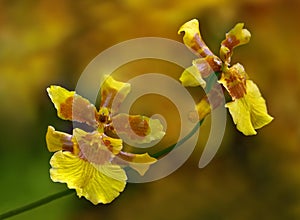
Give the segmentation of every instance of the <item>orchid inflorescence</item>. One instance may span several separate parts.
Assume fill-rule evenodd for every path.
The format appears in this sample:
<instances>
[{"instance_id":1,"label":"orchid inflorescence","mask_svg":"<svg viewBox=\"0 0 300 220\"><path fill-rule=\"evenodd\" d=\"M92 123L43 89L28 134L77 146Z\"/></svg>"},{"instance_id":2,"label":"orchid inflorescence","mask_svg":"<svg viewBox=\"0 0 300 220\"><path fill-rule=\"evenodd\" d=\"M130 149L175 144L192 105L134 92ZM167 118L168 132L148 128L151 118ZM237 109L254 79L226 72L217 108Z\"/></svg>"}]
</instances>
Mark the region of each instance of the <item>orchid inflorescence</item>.
<instances>
[{"instance_id":1,"label":"orchid inflorescence","mask_svg":"<svg viewBox=\"0 0 300 220\"><path fill-rule=\"evenodd\" d=\"M75 189L78 196L83 196L94 204L111 202L124 190L127 178L124 167L129 167L137 171L140 175L144 175L148 169L157 159L147 153L141 154L135 154L123 151L123 141L118 134L123 134L134 142L143 144L162 139L165 134L163 126L159 120L139 115L129 115L117 112L121 103L130 91L130 84L117 81L108 75L100 89L101 101L98 109L86 99L77 94L73 91L69 91L59 86L50 86L47 90L60 118L87 125L91 130L87 131L81 128L74 128L72 134L57 131L50 125L46 135L47 148L51 152L55 152L50 161L51 166L50 175L52 181L66 183L69 189ZM183 72L180 78L183 86L200 86L206 88L212 74L217 74L218 82L230 96L231 100L225 104L229 111L238 130L247 135L256 135L256 130L271 122L273 118L268 114L265 101L262 97L256 84L249 79L243 66L238 63L231 66L231 58L235 47L248 43L250 39L250 32L240 23L227 33L221 44L219 57L212 53L203 40L200 34L198 21L194 19L184 24L180 29L179 33L184 32L183 42L200 58L193 60L192 65ZM213 109L223 104L218 98L220 94L212 87L204 98L195 106L195 110L198 114L200 120L204 119ZM131 135L128 131L129 127L136 135ZM209 103L208 96L214 99L213 103Z\"/></svg>"},{"instance_id":2,"label":"orchid inflorescence","mask_svg":"<svg viewBox=\"0 0 300 220\"><path fill-rule=\"evenodd\" d=\"M230 63L234 48L249 42L251 35L249 31L243 28L244 24L239 23L226 34L226 38L221 43L219 57L212 53L203 40L199 31L199 25L198 20L194 19L184 24L179 30L179 33L184 32L184 44L191 49L199 58L194 60L191 67L187 68L181 75L180 80L184 86L199 86L206 87L211 75L216 74L219 78L218 83L221 84L231 97L231 101L225 104L229 111L238 130L247 135L256 135L256 130L270 123L274 119L268 114L265 101L262 97L257 85L249 78L243 66L239 63L232 65ZM202 119L211 112L211 108L216 108L222 104L221 94L217 89L211 88L206 97L203 98L196 107L200 119ZM213 99L213 103L209 104L208 96Z\"/></svg>"}]
</instances>

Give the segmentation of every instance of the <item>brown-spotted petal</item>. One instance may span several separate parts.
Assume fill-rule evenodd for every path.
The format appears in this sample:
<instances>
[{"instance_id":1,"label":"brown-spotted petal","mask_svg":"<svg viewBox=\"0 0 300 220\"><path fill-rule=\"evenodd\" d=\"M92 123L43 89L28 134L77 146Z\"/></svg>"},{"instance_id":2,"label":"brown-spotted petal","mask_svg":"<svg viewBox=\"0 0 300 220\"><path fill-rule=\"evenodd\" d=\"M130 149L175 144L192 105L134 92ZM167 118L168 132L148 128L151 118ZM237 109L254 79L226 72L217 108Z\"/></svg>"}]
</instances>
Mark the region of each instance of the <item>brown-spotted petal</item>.
<instances>
[{"instance_id":1,"label":"brown-spotted petal","mask_svg":"<svg viewBox=\"0 0 300 220\"><path fill-rule=\"evenodd\" d=\"M145 116L135 115L128 115L123 113L117 115L112 118L112 124L118 136L120 136L125 142L133 145L136 144L142 144L149 143L153 141L160 140L165 134L163 126L159 119L155 119L149 118Z\"/></svg>"},{"instance_id":2,"label":"brown-spotted petal","mask_svg":"<svg viewBox=\"0 0 300 220\"><path fill-rule=\"evenodd\" d=\"M200 86L204 88L205 88L206 84L205 80L202 78L201 74L198 70L196 66L193 65L184 70L184 71L181 75L179 79L181 82L183 86L188 87L193 87Z\"/></svg>"},{"instance_id":3,"label":"brown-spotted petal","mask_svg":"<svg viewBox=\"0 0 300 220\"><path fill-rule=\"evenodd\" d=\"M256 133L255 129L258 129L270 123L274 119L268 114L267 110L266 103L259 90L255 83L251 80L247 80L246 83L247 92L244 97L235 100L224 105L228 108L233 120L237 127L237 129L246 135L255 135Z\"/></svg>"},{"instance_id":4,"label":"brown-spotted petal","mask_svg":"<svg viewBox=\"0 0 300 220\"><path fill-rule=\"evenodd\" d=\"M133 169L137 171L141 176L143 176L149 168L151 164L155 163L157 160L149 155L148 153L141 154L137 154L129 153L121 151L114 159L112 163L121 165L125 166L129 166Z\"/></svg>"},{"instance_id":5,"label":"brown-spotted petal","mask_svg":"<svg viewBox=\"0 0 300 220\"><path fill-rule=\"evenodd\" d=\"M195 107L195 111L192 111L189 115L189 119L193 122L197 122L197 120L201 120L205 118L209 113L210 115L211 110L214 109L219 108L217 107L222 106L225 104L224 99L223 89L217 84L214 84L207 95L203 97L200 101ZM198 115L198 116L196 115L197 113Z\"/></svg>"},{"instance_id":6,"label":"brown-spotted petal","mask_svg":"<svg viewBox=\"0 0 300 220\"><path fill-rule=\"evenodd\" d=\"M198 70L204 78L208 77L211 73L216 72L220 72L222 68L222 61L216 56L208 56L206 57L193 60L193 64Z\"/></svg>"},{"instance_id":7,"label":"brown-spotted petal","mask_svg":"<svg viewBox=\"0 0 300 220\"><path fill-rule=\"evenodd\" d=\"M226 34L226 39L222 41L220 51L220 56L223 61L227 63L230 63L230 59L232 55L233 51L234 48L241 45L245 44L249 42L251 37L251 33L246 29L242 28L244 27L244 24L242 23L237 23L233 29L232 29L227 33Z\"/></svg>"},{"instance_id":8,"label":"brown-spotted petal","mask_svg":"<svg viewBox=\"0 0 300 220\"><path fill-rule=\"evenodd\" d=\"M181 81L183 86L187 87L188 86L194 87L199 85L204 88L206 87L206 81L202 78L206 78L209 77L212 73L216 72L220 72L222 67L222 62L218 57L209 55L211 56L206 56L205 58L201 58L193 60L192 64L194 64L192 66L187 68L182 74L179 80Z\"/></svg>"},{"instance_id":9,"label":"brown-spotted petal","mask_svg":"<svg viewBox=\"0 0 300 220\"><path fill-rule=\"evenodd\" d=\"M219 82L220 83L224 86L229 93L233 100L241 98L246 94L246 81L248 77L243 66L241 64L237 63L224 71Z\"/></svg>"},{"instance_id":10,"label":"brown-spotted petal","mask_svg":"<svg viewBox=\"0 0 300 220\"><path fill-rule=\"evenodd\" d=\"M199 27L199 23L197 19L192 19L181 26L178 32L178 34L184 32L184 36L183 38L184 44L201 57L205 57L213 54L207 46L203 40L200 34Z\"/></svg>"},{"instance_id":11,"label":"brown-spotted petal","mask_svg":"<svg viewBox=\"0 0 300 220\"><path fill-rule=\"evenodd\" d=\"M47 90L48 94L57 110L57 113L60 118L65 120L76 121L81 123L85 123L93 127L97 127L97 122L96 117L97 111L94 105L92 104L86 99L78 95L73 91L69 91L59 86L51 85Z\"/></svg>"},{"instance_id":12,"label":"brown-spotted petal","mask_svg":"<svg viewBox=\"0 0 300 220\"><path fill-rule=\"evenodd\" d=\"M61 150L69 151L75 154L78 153L78 147L75 140L73 139L72 135L71 135L67 133L56 131L52 126L48 126L47 132L46 135L46 139L47 147L50 152L55 152Z\"/></svg>"},{"instance_id":13,"label":"brown-spotted petal","mask_svg":"<svg viewBox=\"0 0 300 220\"><path fill-rule=\"evenodd\" d=\"M101 98L100 109L103 107L110 109L112 114L113 114L118 110L120 105L124 100L130 91L131 87L129 83L126 83L118 81L114 79L110 76L106 76L105 80L102 85L101 88Z\"/></svg>"}]
</instances>

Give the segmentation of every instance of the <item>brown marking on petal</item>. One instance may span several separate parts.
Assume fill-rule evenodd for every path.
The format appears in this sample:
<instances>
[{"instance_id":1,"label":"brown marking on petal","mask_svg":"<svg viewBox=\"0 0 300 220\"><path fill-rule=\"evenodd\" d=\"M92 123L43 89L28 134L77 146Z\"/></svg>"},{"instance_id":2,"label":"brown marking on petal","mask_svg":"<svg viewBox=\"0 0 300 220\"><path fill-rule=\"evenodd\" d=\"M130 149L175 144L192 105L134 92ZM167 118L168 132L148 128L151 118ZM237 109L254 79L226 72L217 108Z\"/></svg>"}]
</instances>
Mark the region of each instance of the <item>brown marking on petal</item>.
<instances>
[{"instance_id":1,"label":"brown marking on petal","mask_svg":"<svg viewBox=\"0 0 300 220\"><path fill-rule=\"evenodd\" d=\"M234 99L238 99L244 97L244 96L246 93L246 80L245 76L244 76L240 74L230 74L229 76L225 78L226 84L227 89L230 94L233 100Z\"/></svg>"},{"instance_id":2,"label":"brown marking on petal","mask_svg":"<svg viewBox=\"0 0 300 220\"><path fill-rule=\"evenodd\" d=\"M89 103L89 101L79 96L75 96L75 97L73 105L73 120L81 122L86 123L91 126L96 127L98 123L97 124L96 116L97 112L95 107L93 104Z\"/></svg>"},{"instance_id":3,"label":"brown marking on petal","mask_svg":"<svg viewBox=\"0 0 300 220\"><path fill-rule=\"evenodd\" d=\"M100 107L103 107L112 108L112 104L114 103L114 111L118 109L119 109L120 106L122 102L125 98L125 96L121 93L117 91L119 90L114 89L111 89L107 90L103 90L101 96L101 100Z\"/></svg>"},{"instance_id":4,"label":"brown marking on petal","mask_svg":"<svg viewBox=\"0 0 300 220\"><path fill-rule=\"evenodd\" d=\"M106 135L112 138L119 138L119 136L118 136L114 127L112 124L108 124L104 126L104 131L105 135Z\"/></svg>"},{"instance_id":5,"label":"brown marking on petal","mask_svg":"<svg viewBox=\"0 0 300 220\"><path fill-rule=\"evenodd\" d=\"M121 151L113 158L112 163L113 164L115 164L123 166L128 166L130 162L132 162L133 161L135 156L136 156L135 154Z\"/></svg>"},{"instance_id":6,"label":"brown marking on petal","mask_svg":"<svg viewBox=\"0 0 300 220\"><path fill-rule=\"evenodd\" d=\"M201 101L196 105L196 109L198 114L198 120L202 120L203 119L209 114L210 114L211 110L218 108L220 106L224 106L225 102L223 92L223 88L221 87L217 84L215 84L211 89L209 93L201 99ZM190 112L189 116L189 120L193 122L194 121L196 120L195 113L196 112Z\"/></svg>"},{"instance_id":7,"label":"brown marking on petal","mask_svg":"<svg viewBox=\"0 0 300 220\"><path fill-rule=\"evenodd\" d=\"M68 119L72 120L72 108L74 97L75 96L70 96L72 97L68 97L65 101L65 102L60 104L60 112L63 117Z\"/></svg>"},{"instance_id":8,"label":"brown marking on petal","mask_svg":"<svg viewBox=\"0 0 300 220\"><path fill-rule=\"evenodd\" d=\"M148 122L144 119L140 117L129 117L129 119L130 125L132 129L138 136L143 137L147 136L147 135L149 131L149 126Z\"/></svg>"},{"instance_id":9,"label":"brown marking on petal","mask_svg":"<svg viewBox=\"0 0 300 220\"><path fill-rule=\"evenodd\" d=\"M119 114L115 116L114 115L112 122L117 134L127 136L125 137L131 140L143 140L151 131L147 117L143 117L139 115L133 115Z\"/></svg>"},{"instance_id":10,"label":"brown marking on petal","mask_svg":"<svg viewBox=\"0 0 300 220\"><path fill-rule=\"evenodd\" d=\"M116 133L116 129L115 128L112 124L112 123L108 124L104 127L104 129L105 131L109 132ZM110 136L109 134L108 136Z\"/></svg>"},{"instance_id":11,"label":"brown marking on petal","mask_svg":"<svg viewBox=\"0 0 300 220\"><path fill-rule=\"evenodd\" d=\"M222 61L216 56L208 56L207 58L206 56L206 61L207 61L211 68L214 72L220 72L222 67Z\"/></svg>"},{"instance_id":12,"label":"brown marking on petal","mask_svg":"<svg viewBox=\"0 0 300 220\"><path fill-rule=\"evenodd\" d=\"M193 61L193 65L197 68L199 73L200 73L202 78L206 78L207 77L212 73L213 73L212 67L211 69L209 62L208 64L207 59L208 57L204 58L201 58L197 60L196 59L194 63Z\"/></svg>"},{"instance_id":13,"label":"brown marking on petal","mask_svg":"<svg viewBox=\"0 0 300 220\"><path fill-rule=\"evenodd\" d=\"M232 50L235 46L239 45L240 41L237 39L235 35L231 35L227 34L226 37L226 39L220 44L226 47L231 51L232 51Z\"/></svg>"},{"instance_id":14,"label":"brown marking on petal","mask_svg":"<svg viewBox=\"0 0 300 220\"><path fill-rule=\"evenodd\" d=\"M110 141L106 139L106 140L103 141L106 146L107 146L111 145L111 141Z\"/></svg>"},{"instance_id":15,"label":"brown marking on petal","mask_svg":"<svg viewBox=\"0 0 300 220\"><path fill-rule=\"evenodd\" d=\"M104 145L109 149L107 150L111 150L109 151L113 152L113 146L111 145L111 141L110 141L106 139L107 140L103 140Z\"/></svg>"},{"instance_id":16,"label":"brown marking on petal","mask_svg":"<svg viewBox=\"0 0 300 220\"><path fill-rule=\"evenodd\" d=\"M73 149L74 143L72 139L72 136L68 134L60 132L56 132L54 131L50 133L51 137L51 138L48 139L54 140L56 141L56 145L60 145L58 147L63 150L71 152L73 152Z\"/></svg>"},{"instance_id":17,"label":"brown marking on petal","mask_svg":"<svg viewBox=\"0 0 300 220\"><path fill-rule=\"evenodd\" d=\"M105 90L103 92L102 90L101 99L100 107L110 107L109 105L110 101L110 97L108 92Z\"/></svg>"},{"instance_id":18,"label":"brown marking on petal","mask_svg":"<svg viewBox=\"0 0 300 220\"><path fill-rule=\"evenodd\" d=\"M197 32L194 37L191 45L191 49L198 53L201 57L205 57L210 55L214 55L213 54L207 46L203 40Z\"/></svg>"},{"instance_id":19,"label":"brown marking on petal","mask_svg":"<svg viewBox=\"0 0 300 220\"><path fill-rule=\"evenodd\" d=\"M120 152L117 156L117 157L122 159L123 160L130 162L131 162L133 161L135 156L136 156L135 154L121 151Z\"/></svg>"},{"instance_id":20,"label":"brown marking on petal","mask_svg":"<svg viewBox=\"0 0 300 220\"><path fill-rule=\"evenodd\" d=\"M207 78L211 73L216 72L220 72L222 67L222 61L217 57L213 55L214 56L208 56L204 58L197 59L193 61L193 65L197 68L199 73L200 73L202 78Z\"/></svg>"},{"instance_id":21,"label":"brown marking on petal","mask_svg":"<svg viewBox=\"0 0 300 220\"><path fill-rule=\"evenodd\" d=\"M73 154L73 142L71 140L67 140L66 142L66 140L62 140L63 144L62 145L62 149L66 151L72 152Z\"/></svg>"},{"instance_id":22,"label":"brown marking on petal","mask_svg":"<svg viewBox=\"0 0 300 220\"><path fill-rule=\"evenodd\" d=\"M87 100L81 97L81 96L76 95L74 96L68 97L65 101L65 102L60 104L60 114L66 119L79 122L81 123L85 123L93 127L96 127L97 125L96 117L97 113L96 108Z\"/></svg>"}]
</instances>

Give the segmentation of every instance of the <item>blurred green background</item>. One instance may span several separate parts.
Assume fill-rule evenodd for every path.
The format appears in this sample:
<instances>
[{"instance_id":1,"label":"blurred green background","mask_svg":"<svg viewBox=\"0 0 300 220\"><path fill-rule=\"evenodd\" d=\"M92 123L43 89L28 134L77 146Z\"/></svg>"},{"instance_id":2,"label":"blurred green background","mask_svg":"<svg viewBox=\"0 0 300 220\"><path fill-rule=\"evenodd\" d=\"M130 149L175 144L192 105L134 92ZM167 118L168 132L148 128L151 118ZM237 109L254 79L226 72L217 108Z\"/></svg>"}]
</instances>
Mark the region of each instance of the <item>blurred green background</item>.
<instances>
[{"instance_id":1,"label":"blurred green background","mask_svg":"<svg viewBox=\"0 0 300 220\"><path fill-rule=\"evenodd\" d=\"M79 199L74 194L10 219L65 219L69 220L90 219L205 219L300 219L300 127L299 112L300 102L299 21L300 0L202 0L168 1L164 0L142 1L134 0L120 1L46 1L15 1L1 0L0 5L0 122L0 171L1 175L0 188L1 197L0 206L0 213L66 189L66 185L52 182L49 177L49 160L52 154L47 151L45 137L47 126L51 124L58 130L70 131L70 124L57 118L55 110L46 93L46 88L53 84L62 85L70 90L74 89L79 76L90 61L102 51L118 43L132 38L152 36L168 38L182 42L182 36L177 35L178 28L187 21L193 18L199 19L202 36L212 51L217 52L226 32L238 22L243 22L253 35L249 44L235 50L233 62L241 62L250 76L259 86L263 95L267 101L269 113L276 118L270 125L262 129L253 137L246 137L237 132L229 116L224 140L216 156L210 164L202 170L197 167L209 130L209 121L204 124L198 146L188 161L179 169L168 177L158 181L144 184L128 184L124 192L112 204L95 206L84 199Z\"/></svg>"}]
</instances>

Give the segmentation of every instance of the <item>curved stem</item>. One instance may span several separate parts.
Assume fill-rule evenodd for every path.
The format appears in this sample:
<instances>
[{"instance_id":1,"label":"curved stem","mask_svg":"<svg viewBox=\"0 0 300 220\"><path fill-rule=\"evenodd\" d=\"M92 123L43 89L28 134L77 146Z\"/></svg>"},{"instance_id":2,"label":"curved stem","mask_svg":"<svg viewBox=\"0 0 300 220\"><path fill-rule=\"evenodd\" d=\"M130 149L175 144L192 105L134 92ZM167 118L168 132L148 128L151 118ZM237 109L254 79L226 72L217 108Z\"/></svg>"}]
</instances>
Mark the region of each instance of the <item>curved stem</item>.
<instances>
[{"instance_id":1,"label":"curved stem","mask_svg":"<svg viewBox=\"0 0 300 220\"><path fill-rule=\"evenodd\" d=\"M176 147L179 147L181 145L191 137L192 137L202 124L204 120L203 118L202 120L198 122L190 132L184 137L176 143L160 151L150 155L151 156L157 159L158 158L163 156L167 154L171 151Z\"/></svg>"},{"instance_id":2,"label":"curved stem","mask_svg":"<svg viewBox=\"0 0 300 220\"><path fill-rule=\"evenodd\" d=\"M67 189L67 190L51 195L47 197L31 203L18 208L12 210L7 212L0 215L0 219L3 219L11 217L22 213L33 209L46 204L52 201L63 197L72 193L74 193L74 191Z\"/></svg>"},{"instance_id":3,"label":"curved stem","mask_svg":"<svg viewBox=\"0 0 300 220\"><path fill-rule=\"evenodd\" d=\"M54 194L39 200L23 206L19 208L17 208L7 212L0 215L0 219L3 219L11 217L22 213L33 209L46 204L50 202L63 197L72 193L74 193L75 192L67 188L67 190ZM167 154L175 148L181 145L191 137L192 137L199 128L203 122L204 120L203 118L202 120L198 122L192 130L183 138L176 143L158 152L151 155L153 157L158 158L163 156Z\"/></svg>"}]
</instances>

